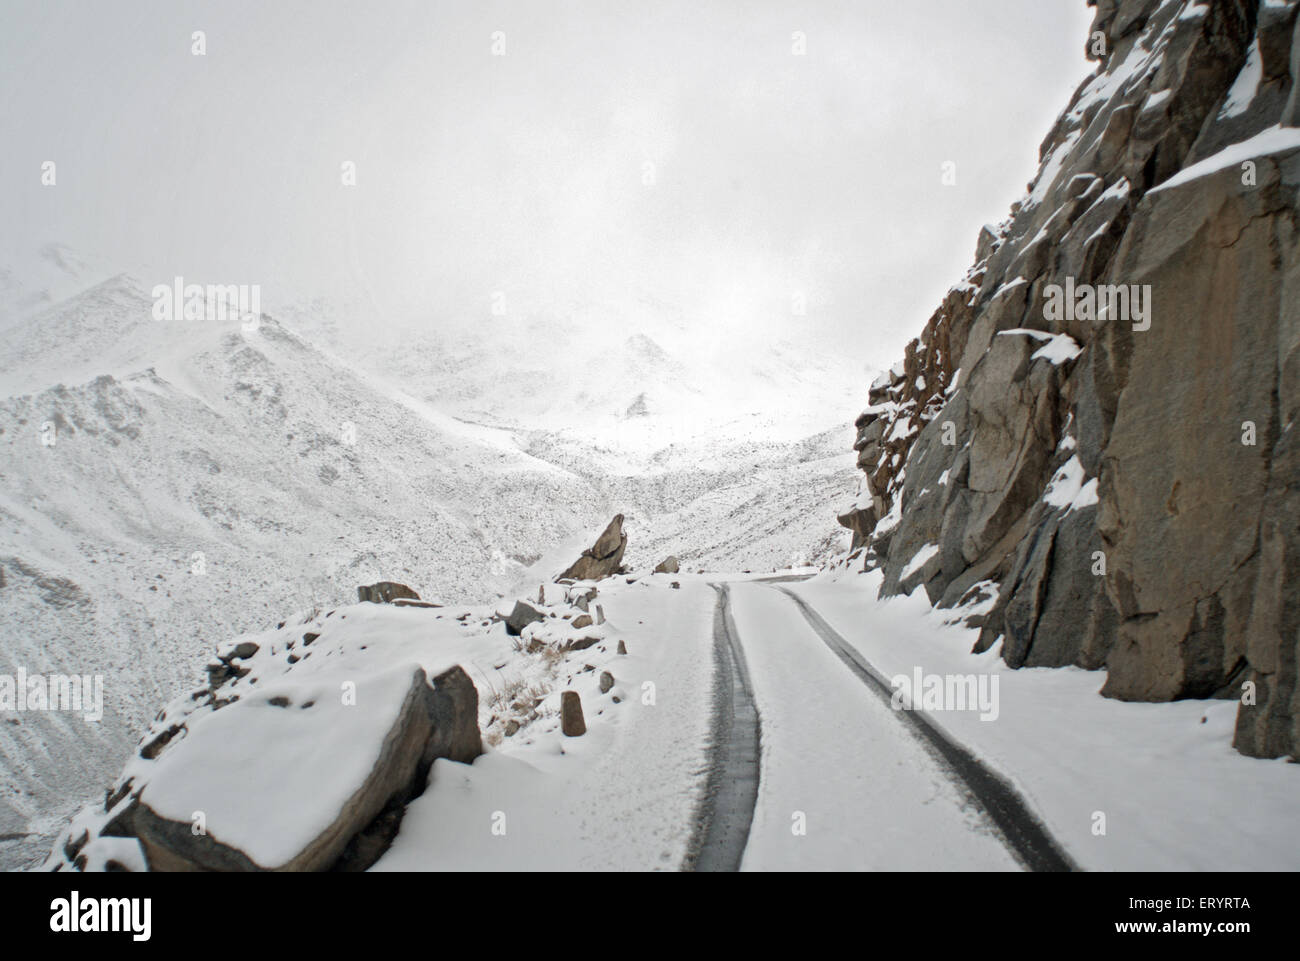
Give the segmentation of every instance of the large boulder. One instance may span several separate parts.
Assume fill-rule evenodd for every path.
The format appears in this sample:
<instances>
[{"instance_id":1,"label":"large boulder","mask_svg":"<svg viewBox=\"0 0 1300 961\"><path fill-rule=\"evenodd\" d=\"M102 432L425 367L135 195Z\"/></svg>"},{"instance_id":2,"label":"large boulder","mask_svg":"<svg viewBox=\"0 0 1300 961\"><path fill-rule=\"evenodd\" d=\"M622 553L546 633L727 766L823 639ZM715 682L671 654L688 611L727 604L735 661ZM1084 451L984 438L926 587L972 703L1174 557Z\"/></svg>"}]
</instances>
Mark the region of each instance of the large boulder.
<instances>
[{"instance_id":1,"label":"large boulder","mask_svg":"<svg viewBox=\"0 0 1300 961\"><path fill-rule=\"evenodd\" d=\"M366 842L367 833L378 828L391 840L403 804L423 791L433 761L439 757L468 763L482 752L477 719L477 691L467 674L457 666L430 680L417 666L358 681L355 704L336 703L334 694L314 702L288 703L284 697L249 697L201 719L162 754L150 779L137 798L129 822L153 871L321 871L341 866L357 870L368 867L387 845ZM350 848L369 850L367 859L344 859Z\"/></svg>"},{"instance_id":2,"label":"large boulder","mask_svg":"<svg viewBox=\"0 0 1300 961\"><path fill-rule=\"evenodd\" d=\"M596 580L613 575L619 571L627 543L627 536L622 529L624 515L618 514L611 521L592 547L587 549L577 561L558 576L557 580Z\"/></svg>"}]
</instances>

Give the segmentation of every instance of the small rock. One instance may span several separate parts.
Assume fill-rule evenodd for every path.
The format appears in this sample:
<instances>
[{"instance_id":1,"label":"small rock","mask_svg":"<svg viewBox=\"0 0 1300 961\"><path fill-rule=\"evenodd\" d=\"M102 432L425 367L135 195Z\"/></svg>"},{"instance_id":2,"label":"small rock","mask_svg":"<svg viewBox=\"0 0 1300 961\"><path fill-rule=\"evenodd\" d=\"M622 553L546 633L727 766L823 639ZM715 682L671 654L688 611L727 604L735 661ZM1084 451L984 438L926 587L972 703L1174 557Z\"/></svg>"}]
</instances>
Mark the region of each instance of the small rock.
<instances>
[{"instance_id":1,"label":"small rock","mask_svg":"<svg viewBox=\"0 0 1300 961\"><path fill-rule=\"evenodd\" d=\"M419 601L420 597L413 589L396 582L383 581L370 585L358 586L358 594L359 602L384 603L390 603L396 599L402 598Z\"/></svg>"},{"instance_id":2,"label":"small rock","mask_svg":"<svg viewBox=\"0 0 1300 961\"><path fill-rule=\"evenodd\" d=\"M627 655L627 650L625 642L623 640L619 640L617 647L617 654L622 655Z\"/></svg>"},{"instance_id":3,"label":"small rock","mask_svg":"<svg viewBox=\"0 0 1300 961\"><path fill-rule=\"evenodd\" d=\"M520 725L518 721L514 719L510 719L506 724L504 730L504 734L508 737L513 735L520 729Z\"/></svg>"},{"instance_id":4,"label":"small rock","mask_svg":"<svg viewBox=\"0 0 1300 961\"><path fill-rule=\"evenodd\" d=\"M579 695L574 691L563 691L561 699L561 722L562 732L565 736L574 737L583 736L586 732L586 727Z\"/></svg>"},{"instance_id":5,"label":"small rock","mask_svg":"<svg viewBox=\"0 0 1300 961\"><path fill-rule=\"evenodd\" d=\"M607 671L603 671L599 678L599 689L602 694L607 693L611 690L614 685L614 679L612 674Z\"/></svg>"},{"instance_id":6,"label":"small rock","mask_svg":"<svg viewBox=\"0 0 1300 961\"><path fill-rule=\"evenodd\" d=\"M591 626L595 623L593 619L589 614L582 614L572 620L571 625L574 628L583 628Z\"/></svg>"},{"instance_id":7,"label":"small rock","mask_svg":"<svg viewBox=\"0 0 1300 961\"><path fill-rule=\"evenodd\" d=\"M596 607L596 625L604 624L606 619L601 605L597 604Z\"/></svg>"},{"instance_id":8,"label":"small rock","mask_svg":"<svg viewBox=\"0 0 1300 961\"><path fill-rule=\"evenodd\" d=\"M679 572L679 564L678 559L674 556L670 555L658 564L654 569L653 573L664 573L673 574Z\"/></svg>"}]
</instances>

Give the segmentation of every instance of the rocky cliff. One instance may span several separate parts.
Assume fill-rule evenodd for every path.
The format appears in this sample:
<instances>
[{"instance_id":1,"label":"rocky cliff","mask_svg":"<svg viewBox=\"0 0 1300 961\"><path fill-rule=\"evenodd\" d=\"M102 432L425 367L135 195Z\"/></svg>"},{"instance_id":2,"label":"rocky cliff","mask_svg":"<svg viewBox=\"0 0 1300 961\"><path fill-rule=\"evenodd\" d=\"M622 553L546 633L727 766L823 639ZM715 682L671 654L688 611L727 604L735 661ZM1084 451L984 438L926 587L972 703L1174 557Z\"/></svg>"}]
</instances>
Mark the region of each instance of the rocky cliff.
<instances>
[{"instance_id":1,"label":"rocky cliff","mask_svg":"<svg viewBox=\"0 0 1300 961\"><path fill-rule=\"evenodd\" d=\"M1041 145L1039 174L1003 223L980 232L974 265L951 291L897 365L872 385L855 444L864 478L857 502L839 519L854 532L853 565L884 570L884 594L924 589L935 605L956 608L982 599L980 650L997 645L1011 666L1080 666L1109 672L1102 694L1124 700L1241 697L1234 746L1254 757L1300 756L1300 588L1300 448L1293 428L1300 401L1300 195L1300 0L1098 0L1087 52L1097 63Z\"/></svg>"}]
</instances>

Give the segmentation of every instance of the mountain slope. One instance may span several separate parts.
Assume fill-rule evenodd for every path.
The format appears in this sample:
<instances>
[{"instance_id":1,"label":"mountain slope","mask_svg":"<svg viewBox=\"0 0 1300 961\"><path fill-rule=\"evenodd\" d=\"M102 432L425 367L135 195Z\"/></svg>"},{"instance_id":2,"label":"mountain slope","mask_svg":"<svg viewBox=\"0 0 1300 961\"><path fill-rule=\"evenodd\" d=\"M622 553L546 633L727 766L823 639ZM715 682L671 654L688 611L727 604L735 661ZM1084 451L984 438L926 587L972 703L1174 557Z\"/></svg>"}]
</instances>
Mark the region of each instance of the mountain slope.
<instances>
[{"instance_id":1,"label":"mountain slope","mask_svg":"<svg viewBox=\"0 0 1300 961\"><path fill-rule=\"evenodd\" d=\"M520 451L510 434L464 424L397 397L318 352L268 317L253 333L201 323L158 324L150 319L150 302L129 279L116 278L34 318L5 339L8 384L102 371L86 383L51 386L0 401L0 569L0 618L12 640L0 653L0 674L79 673L105 677L105 719L92 725L51 712L24 714L0 728L0 752L8 786L0 805L0 835L40 831L49 809L71 807L101 785L160 698L192 683L215 643L287 613L354 597L356 585L390 578L407 582L434 599L492 599L526 569L511 554L531 560L574 529L591 527L606 510L588 482ZM546 510L507 509L539 502Z\"/></svg>"},{"instance_id":2,"label":"mountain slope","mask_svg":"<svg viewBox=\"0 0 1300 961\"><path fill-rule=\"evenodd\" d=\"M483 602L531 588L569 563L615 512L627 513L632 540L627 563L645 570L671 552L692 566L777 568L826 554L837 537L828 509L852 468L827 432L801 441L772 441L755 418L743 418L734 438L705 437L663 449L603 447L583 432L491 427L461 419L313 346L270 316L248 331L236 321L155 321L147 286L128 275L119 275L0 331L0 482L0 622L15 641L0 652L0 675L70 673L104 677L104 719L94 725L54 712L25 713L0 728L0 760L9 786L0 803L0 862L12 866L37 855L51 826L100 790L158 703L192 686L216 643L303 611L349 602L358 585L391 578L447 603ZM500 361L478 353L482 377L466 379L502 412L529 404L528 380L500 375ZM424 383L461 383L426 353L407 347L407 363L435 367ZM642 374L675 366L650 343L634 339L629 348L646 357ZM601 397L618 398L650 383L616 371Z\"/></svg>"}]
</instances>

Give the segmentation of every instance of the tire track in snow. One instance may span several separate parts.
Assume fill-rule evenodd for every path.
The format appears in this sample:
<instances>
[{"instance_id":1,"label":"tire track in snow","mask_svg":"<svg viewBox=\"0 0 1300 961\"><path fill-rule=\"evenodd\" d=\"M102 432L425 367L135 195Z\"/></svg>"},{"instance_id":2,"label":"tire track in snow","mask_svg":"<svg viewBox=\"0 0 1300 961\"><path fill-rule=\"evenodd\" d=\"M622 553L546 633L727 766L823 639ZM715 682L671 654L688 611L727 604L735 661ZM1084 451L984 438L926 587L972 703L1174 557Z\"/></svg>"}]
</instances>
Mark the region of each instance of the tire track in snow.
<instances>
[{"instance_id":1,"label":"tire track in snow","mask_svg":"<svg viewBox=\"0 0 1300 961\"><path fill-rule=\"evenodd\" d=\"M738 871L745 852L758 795L761 727L744 655L730 610L729 587L725 584L711 585L718 594L713 627L715 676L712 734L705 791L697 814L693 839L683 868L687 871Z\"/></svg>"},{"instance_id":2,"label":"tire track in snow","mask_svg":"<svg viewBox=\"0 0 1300 961\"><path fill-rule=\"evenodd\" d=\"M1075 871L1080 869L1029 808L1026 802L1011 784L986 766L967 749L955 741L921 710L895 711L933 751L948 772L982 807L1001 833L1010 851L1031 871ZM883 676L803 599L788 588L775 587L791 599L817 635L865 685L889 704L894 689Z\"/></svg>"}]
</instances>

